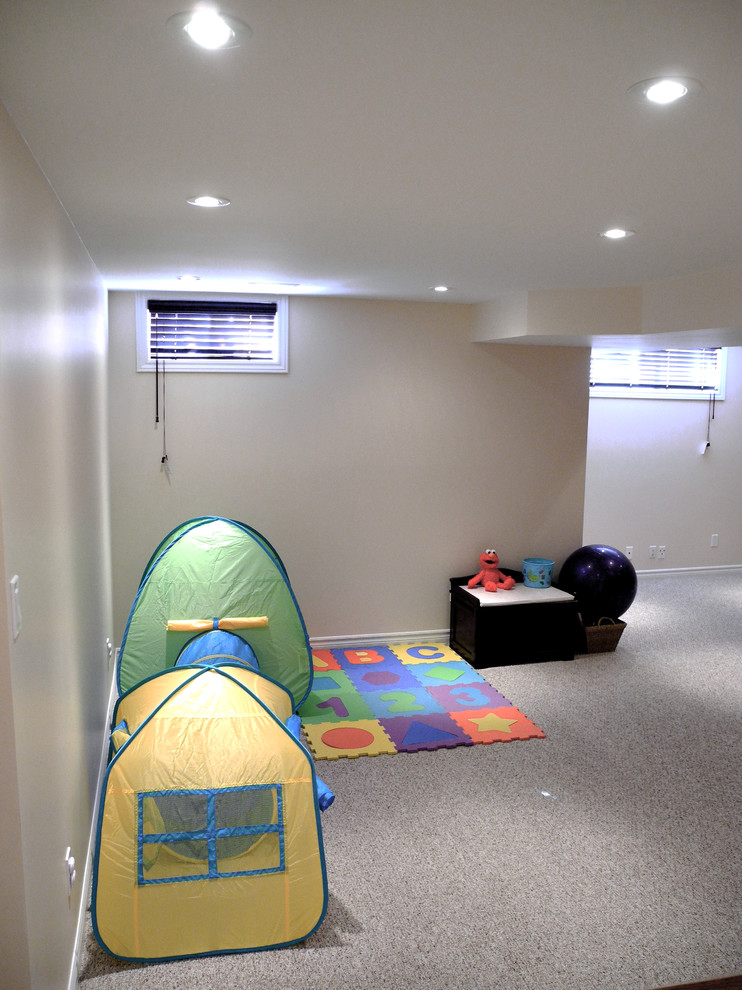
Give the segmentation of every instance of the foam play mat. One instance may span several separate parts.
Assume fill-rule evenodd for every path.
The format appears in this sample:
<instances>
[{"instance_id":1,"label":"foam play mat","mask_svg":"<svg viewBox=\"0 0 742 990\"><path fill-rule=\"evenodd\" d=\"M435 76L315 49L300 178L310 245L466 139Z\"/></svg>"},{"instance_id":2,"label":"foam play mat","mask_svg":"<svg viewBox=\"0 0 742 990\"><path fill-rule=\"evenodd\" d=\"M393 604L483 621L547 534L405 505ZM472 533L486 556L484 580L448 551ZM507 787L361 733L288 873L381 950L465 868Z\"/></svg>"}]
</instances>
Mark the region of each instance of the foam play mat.
<instances>
[{"instance_id":1,"label":"foam play mat","mask_svg":"<svg viewBox=\"0 0 742 990\"><path fill-rule=\"evenodd\" d=\"M409 644L357 649L312 650L314 675L312 690L298 711L307 742L316 759L368 756L545 737L544 733L446 644Z\"/></svg>"}]
</instances>

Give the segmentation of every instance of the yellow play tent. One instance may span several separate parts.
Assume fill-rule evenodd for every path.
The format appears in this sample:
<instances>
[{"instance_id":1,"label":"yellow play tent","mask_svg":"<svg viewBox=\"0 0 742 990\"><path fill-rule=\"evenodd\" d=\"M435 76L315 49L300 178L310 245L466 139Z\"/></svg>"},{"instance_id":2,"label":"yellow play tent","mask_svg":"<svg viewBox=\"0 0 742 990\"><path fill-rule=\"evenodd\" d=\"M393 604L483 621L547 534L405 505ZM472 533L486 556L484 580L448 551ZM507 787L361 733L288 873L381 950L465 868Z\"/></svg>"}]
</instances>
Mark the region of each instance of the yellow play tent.
<instances>
[{"instance_id":1,"label":"yellow play tent","mask_svg":"<svg viewBox=\"0 0 742 990\"><path fill-rule=\"evenodd\" d=\"M121 696L115 707L109 762L102 787L96 839L91 911L95 936L105 950L122 959L146 961L284 946L302 940L319 928L326 910L327 886L313 758L286 724L292 718L293 698L288 690L272 678L236 660L213 661L175 666L143 680Z\"/></svg>"}]
</instances>

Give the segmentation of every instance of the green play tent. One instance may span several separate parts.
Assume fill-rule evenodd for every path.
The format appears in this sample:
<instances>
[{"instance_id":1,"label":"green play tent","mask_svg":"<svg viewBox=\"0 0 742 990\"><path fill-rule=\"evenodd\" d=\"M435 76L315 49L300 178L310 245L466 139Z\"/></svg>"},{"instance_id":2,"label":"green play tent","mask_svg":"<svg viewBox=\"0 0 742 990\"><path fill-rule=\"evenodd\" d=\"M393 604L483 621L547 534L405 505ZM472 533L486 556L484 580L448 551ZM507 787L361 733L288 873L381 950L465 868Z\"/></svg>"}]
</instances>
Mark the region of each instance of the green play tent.
<instances>
[{"instance_id":1,"label":"green play tent","mask_svg":"<svg viewBox=\"0 0 742 990\"><path fill-rule=\"evenodd\" d=\"M262 672L288 688L297 709L309 693L312 681L312 661L307 631L284 566L277 552L263 536L243 523L216 516L204 516L182 523L161 542L147 564L129 615L120 648L117 667L117 684L120 695L153 674L174 666L181 651L196 632L217 623L219 628L238 629L253 651Z\"/></svg>"}]
</instances>

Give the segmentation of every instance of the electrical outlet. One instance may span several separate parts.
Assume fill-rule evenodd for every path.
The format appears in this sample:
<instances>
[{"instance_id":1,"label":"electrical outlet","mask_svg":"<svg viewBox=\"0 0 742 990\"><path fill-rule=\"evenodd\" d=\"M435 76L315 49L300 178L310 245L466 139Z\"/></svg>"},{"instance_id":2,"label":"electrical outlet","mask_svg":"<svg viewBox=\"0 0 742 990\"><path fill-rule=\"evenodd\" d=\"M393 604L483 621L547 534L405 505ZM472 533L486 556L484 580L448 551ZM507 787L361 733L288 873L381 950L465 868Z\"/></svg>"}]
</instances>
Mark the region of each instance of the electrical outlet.
<instances>
[{"instance_id":1,"label":"electrical outlet","mask_svg":"<svg viewBox=\"0 0 742 990\"><path fill-rule=\"evenodd\" d=\"M630 559L633 557L633 546L626 546L625 551L625 556Z\"/></svg>"},{"instance_id":2,"label":"electrical outlet","mask_svg":"<svg viewBox=\"0 0 742 990\"><path fill-rule=\"evenodd\" d=\"M664 560L666 553L666 549L667 549L665 545L660 545L657 549L657 557Z\"/></svg>"},{"instance_id":3,"label":"electrical outlet","mask_svg":"<svg viewBox=\"0 0 742 990\"><path fill-rule=\"evenodd\" d=\"M655 545L650 545L649 550L649 557L650 559L654 559L656 557L657 553L657 546Z\"/></svg>"}]
</instances>

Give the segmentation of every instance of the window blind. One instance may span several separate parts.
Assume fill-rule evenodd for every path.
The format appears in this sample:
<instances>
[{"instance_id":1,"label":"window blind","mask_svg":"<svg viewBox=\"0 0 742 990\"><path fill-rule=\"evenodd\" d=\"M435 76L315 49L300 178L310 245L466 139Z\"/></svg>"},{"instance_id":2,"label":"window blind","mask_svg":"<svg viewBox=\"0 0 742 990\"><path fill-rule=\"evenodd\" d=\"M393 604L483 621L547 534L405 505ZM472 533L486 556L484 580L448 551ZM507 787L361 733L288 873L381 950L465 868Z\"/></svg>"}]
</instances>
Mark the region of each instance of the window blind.
<instances>
[{"instance_id":1,"label":"window blind","mask_svg":"<svg viewBox=\"0 0 742 990\"><path fill-rule=\"evenodd\" d=\"M653 393L660 397L674 394L678 397L696 394L718 394L721 390L723 365L721 348L699 348L695 349L671 349L651 351L596 349L591 353L590 378L591 394L601 391L615 393L622 390L629 395L640 391L644 394Z\"/></svg>"},{"instance_id":2,"label":"window blind","mask_svg":"<svg viewBox=\"0 0 742 990\"><path fill-rule=\"evenodd\" d=\"M221 361L251 361L270 362L276 359L278 347L277 318L278 306L276 302L249 301L237 302L166 300L149 299L147 303L148 315L148 356L151 361L173 360L186 362Z\"/></svg>"}]
</instances>

